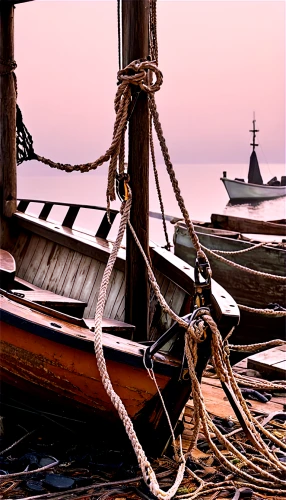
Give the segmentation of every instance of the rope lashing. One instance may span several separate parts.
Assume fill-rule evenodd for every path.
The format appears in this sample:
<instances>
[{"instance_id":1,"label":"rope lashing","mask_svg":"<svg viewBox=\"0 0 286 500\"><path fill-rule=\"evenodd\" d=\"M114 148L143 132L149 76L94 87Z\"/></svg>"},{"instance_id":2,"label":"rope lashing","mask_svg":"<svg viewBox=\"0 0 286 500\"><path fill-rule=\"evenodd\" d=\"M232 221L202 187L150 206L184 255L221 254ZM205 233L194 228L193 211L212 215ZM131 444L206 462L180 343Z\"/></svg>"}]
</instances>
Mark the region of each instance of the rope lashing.
<instances>
[{"instance_id":1,"label":"rope lashing","mask_svg":"<svg viewBox=\"0 0 286 500\"><path fill-rule=\"evenodd\" d=\"M115 183L117 164L119 162L119 172L122 173L124 168L124 139L128 121L130 117L129 112L130 104L132 100L132 94L131 89L132 85L138 86L143 91L149 94L153 94L159 90L163 81L163 76L154 61L142 60L133 61L123 69L118 71L117 77L118 79L118 87L114 101L114 107L116 115L113 132L112 142L108 150L96 160L89 163L73 165L56 162L34 153L31 157L51 167L68 172L79 171L83 173L88 171L97 169L97 167L110 160L109 168L107 192L107 208L109 211L110 202L115 200ZM151 77L152 73L155 76L154 83Z\"/></svg>"},{"instance_id":2,"label":"rope lashing","mask_svg":"<svg viewBox=\"0 0 286 500\"><path fill-rule=\"evenodd\" d=\"M119 81L134 85L138 85L141 89L149 94L153 94L159 90L163 82L163 73L159 70L155 61L151 61L138 59L133 61L129 64L123 69L119 71L117 75ZM149 80L152 81L152 79L148 73L148 71L153 72L156 78L154 83L148 84Z\"/></svg>"},{"instance_id":3,"label":"rope lashing","mask_svg":"<svg viewBox=\"0 0 286 500\"><path fill-rule=\"evenodd\" d=\"M0 76L9 75L7 74L13 73L13 71L17 68L17 64L15 60L13 59L6 59L0 58ZM2 66L7 69L1 69L1 65Z\"/></svg>"}]
</instances>

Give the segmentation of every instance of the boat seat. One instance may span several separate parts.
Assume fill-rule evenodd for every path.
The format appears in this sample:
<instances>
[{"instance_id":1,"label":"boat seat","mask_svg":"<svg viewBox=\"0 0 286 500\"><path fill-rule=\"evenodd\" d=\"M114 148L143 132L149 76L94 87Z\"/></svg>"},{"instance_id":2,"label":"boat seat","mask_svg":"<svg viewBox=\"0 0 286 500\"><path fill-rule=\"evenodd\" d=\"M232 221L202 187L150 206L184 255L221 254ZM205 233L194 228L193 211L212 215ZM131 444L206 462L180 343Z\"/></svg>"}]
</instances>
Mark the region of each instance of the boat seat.
<instances>
[{"instance_id":1,"label":"boat seat","mask_svg":"<svg viewBox=\"0 0 286 500\"><path fill-rule=\"evenodd\" d=\"M16 265L14 257L8 252L2 249L0 249L0 284L1 288L5 289L9 289L12 285L15 277L16 267Z\"/></svg>"},{"instance_id":2,"label":"boat seat","mask_svg":"<svg viewBox=\"0 0 286 500\"><path fill-rule=\"evenodd\" d=\"M21 290L21 298L25 299L34 303L50 308L68 315L73 316L78 318L82 318L84 310L88 303L68 297L61 296L47 290L38 289L36 290ZM11 289L10 292L13 293L19 293L19 289Z\"/></svg>"},{"instance_id":3,"label":"boat seat","mask_svg":"<svg viewBox=\"0 0 286 500\"><path fill-rule=\"evenodd\" d=\"M135 326L124 322L113 319L103 317L102 322L102 331L108 333L116 335L126 339L132 340L132 337L135 330ZM87 327L92 331L94 331L94 318L84 318L84 321Z\"/></svg>"}]
</instances>

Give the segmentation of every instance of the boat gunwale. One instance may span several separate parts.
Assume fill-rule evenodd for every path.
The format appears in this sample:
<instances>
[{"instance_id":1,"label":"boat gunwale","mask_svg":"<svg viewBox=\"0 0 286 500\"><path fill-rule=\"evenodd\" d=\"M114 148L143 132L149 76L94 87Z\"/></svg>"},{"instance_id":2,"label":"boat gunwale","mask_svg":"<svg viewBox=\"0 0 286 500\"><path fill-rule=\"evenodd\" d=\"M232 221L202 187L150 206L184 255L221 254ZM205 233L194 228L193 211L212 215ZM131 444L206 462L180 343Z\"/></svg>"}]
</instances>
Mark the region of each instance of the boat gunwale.
<instances>
[{"instance_id":1,"label":"boat gunwale","mask_svg":"<svg viewBox=\"0 0 286 500\"><path fill-rule=\"evenodd\" d=\"M7 300L6 307L1 304L0 309L1 321L7 324L28 332L33 335L44 338L50 341L86 352L95 354L94 349L94 335L88 328L76 327L76 332L69 330L69 324L61 320L55 322L62 328L53 327L51 318L45 315L48 319L49 325L41 324L41 318L37 317L39 313L33 311L34 320L24 318L20 311L24 308L31 313L28 306L19 305L15 303L15 307L19 309L18 314L9 310L9 299L0 294L1 302L3 298ZM143 359L143 355L148 346L106 332L102 332L102 341L104 353L107 360L111 360L137 367L144 368ZM154 371L161 374L170 376L174 376L174 370L180 369L181 365L181 360L175 358L171 355L162 352L154 354Z\"/></svg>"}]
</instances>

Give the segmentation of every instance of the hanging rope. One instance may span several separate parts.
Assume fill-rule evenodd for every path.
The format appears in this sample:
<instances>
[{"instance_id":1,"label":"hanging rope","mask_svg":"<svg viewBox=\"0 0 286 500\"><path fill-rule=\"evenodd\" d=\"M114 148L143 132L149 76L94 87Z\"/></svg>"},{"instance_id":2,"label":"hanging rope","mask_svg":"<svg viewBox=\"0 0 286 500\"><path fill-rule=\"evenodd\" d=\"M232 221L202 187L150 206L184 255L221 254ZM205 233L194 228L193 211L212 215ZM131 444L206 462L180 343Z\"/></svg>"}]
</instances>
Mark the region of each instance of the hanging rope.
<instances>
[{"instance_id":1,"label":"hanging rope","mask_svg":"<svg viewBox=\"0 0 286 500\"><path fill-rule=\"evenodd\" d=\"M271 278L275 280L276 281L285 283L286 281L286 277L263 272L254 270L241 265L227 259L216 253L203 245L201 245L202 248L216 259L231 266L245 271L251 274L267 278Z\"/></svg>"},{"instance_id":2,"label":"hanging rope","mask_svg":"<svg viewBox=\"0 0 286 500\"><path fill-rule=\"evenodd\" d=\"M17 157L17 165L19 165L25 161L34 159L35 155L33 145L33 140L31 135L28 131L23 122L22 114L20 109L18 105L16 105L16 135Z\"/></svg>"}]
</instances>

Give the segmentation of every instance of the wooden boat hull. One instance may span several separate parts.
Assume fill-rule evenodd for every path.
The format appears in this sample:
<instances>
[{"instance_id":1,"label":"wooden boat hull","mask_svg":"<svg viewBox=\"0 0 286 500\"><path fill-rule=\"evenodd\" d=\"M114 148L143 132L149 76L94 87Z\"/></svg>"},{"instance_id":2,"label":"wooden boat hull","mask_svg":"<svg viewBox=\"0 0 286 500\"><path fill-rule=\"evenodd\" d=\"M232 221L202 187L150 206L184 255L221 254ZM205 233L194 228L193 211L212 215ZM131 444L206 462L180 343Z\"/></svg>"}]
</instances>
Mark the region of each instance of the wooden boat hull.
<instances>
[{"instance_id":1,"label":"wooden boat hull","mask_svg":"<svg viewBox=\"0 0 286 500\"><path fill-rule=\"evenodd\" d=\"M7 298L1 296L1 363L2 373L1 377L4 382L10 381L12 372L16 384L24 388L25 382L32 383L38 388L47 389L55 393L58 398L69 399L96 412L101 413L110 420L117 418L117 413L103 387L95 358L93 342L93 334L87 329L79 327L74 328L63 321L58 320L51 322L49 318L35 311L29 313L21 305L9 303ZM105 345L108 369L114 387L123 401L129 414L133 418L142 408L147 400L151 399L155 393L155 387L143 365L142 358L142 345L114 336L109 346ZM173 369L169 369L169 374L157 373L159 385L163 390L169 379ZM121 346L121 358L117 353ZM165 364L161 366L164 373ZM129 343L129 352L126 351Z\"/></svg>"},{"instance_id":2,"label":"wooden boat hull","mask_svg":"<svg viewBox=\"0 0 286 500\"><path fill-rule=\"evenodd\" d=\"M0 333L0 379L5 383L59 406L59 411L72 408L101 422L123 430L118 414L104 388L97 367L92 329L100 283L112 246L105 238L91 236L62 225L18 211L11 220L11 228L15 237L9 248L16 262L16 275L12 287L0 291L0 310L1 316ZM143 355L148 343L137 343L132 340L134 326L124 323L125 295L125 252L121 248L111 277L104 314L108 319L102 334L103 349L112 384L123 403L147 452L151 454L161 454L170 440L170 430L156 386L149 376L143 362ZM189 314L194 287L194 270L168 251L152 244L149 248L155 272L165 300L178 315ZM172 345L154 356L154 371L174 428L191 393L191 381L180 378L183 353L183 335L178 341L181 348L172 355ZM238 322L239 314L238 309L232 298L218 285L213 283L214 314L224 336ZM150 307L150 334L149 343L159 337L169 328L172 321L161 309L155 296L151 294ZM199 377L208 360L210 350L209 341L203 344L197 369Z\"/></svg>"},{"instance_id":3,"label":"wooden boat hull","mask_svg":"<svg viewBox=\"0 0 286 500\"><path fill-rule=\"evenodd\" d=\"M265 221L252 219L230 215L222 214L211 214L211 224L206 223L202 223L203 226L212 227L217 229L221 229L243 233L270 235L281 236L286 238L286 220L282 219L273 221Z\"/></svg>"},{"instance_id":4,"label":"wooden boat hull","mask_svg":"<svg viewBox=\"0 0 286 500\"><path fill-rule=\"evenodd\" d=\"M72 325L58 319L56 320L37 311L32 311L1 296L0 300L1 316L1 340L0 345L1 381L32 397L41 404L45 411L51 411L51 407L61 415L86 419L91 423L95 421L108 428L112 427L112 433L120 431L118 436L119 440L125 437L117 412L103 386L97 366L93 342L93 333L87 329ZM154 383L149 376L143 364L143 352L146 346L109 334L103 334L103 343L108 372L114 389L122 400L139 436L143 441L147 430L148 436L144 445L149 452L163 450L167 443L162 440L162 434L156 434L158 425L162 433L162 406ZM177 384L181 367L180 361L160 353L155 356L154 367L157 382L165 397L167 408L172 404L171 420L175 426L181 412L189 397L191 386L190 381L183 381L178 394Z\"/></svg>"},{"instance_id":5,"label":"wooden boat hull","mask_svg":"<svg viewBox=\"0 0 286 500\"><path fill-rule=\"evenodd\" d=\"M264 308L271 303L277 303L286 308L286 289L284 284L271 279L253 275L226 264L207 254L210 262L214 278L234 297L238 304L242 304L254 308ZM246 343L252 343L279 338L285 339L286 326L285 317L269 317L254 313L247 313L241 310L241 316L240 323L236 328L233 335L233 342L241 344ZM285 275L286 261L286 253L285 249L267 246L235 256L224 255L224 257L244 266L260 271L281 276ZM194 226L201 243L208 248L212 250L239 251L255 244L227 236L227 231ZM176 255L190 264L194 264L195 252L185 224L177 223L175 227L174 238L174 251Z\"/></svg>"},{"instance_id":6,"label":"wooden boat hull","mask_svg":"<svg viewBox=\"0 0 286 500\"><path fill-rule=\"evenodd\" d=\"M257 200L272 199L281 197L286 195L286 186L273 186L262 184L264 185L258 185L235 180L228 179L223 177L221 179L226 189L229 196L230 201L238 202L248 200L253 201Z\"/></svg>"}]
</instances>

